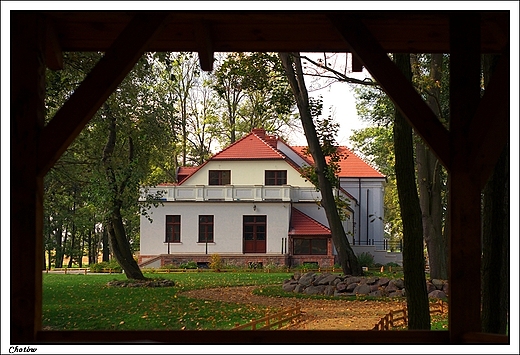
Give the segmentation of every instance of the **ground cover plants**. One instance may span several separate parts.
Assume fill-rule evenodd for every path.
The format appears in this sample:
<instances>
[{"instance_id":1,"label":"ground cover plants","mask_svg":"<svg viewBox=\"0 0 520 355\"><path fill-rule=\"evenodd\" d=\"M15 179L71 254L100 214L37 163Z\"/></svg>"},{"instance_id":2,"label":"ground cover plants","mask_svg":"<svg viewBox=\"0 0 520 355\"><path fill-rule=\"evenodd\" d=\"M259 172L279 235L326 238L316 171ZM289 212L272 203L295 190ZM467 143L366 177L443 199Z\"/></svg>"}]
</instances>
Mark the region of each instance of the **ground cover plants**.
<instances>
[{"instance_id":1,"label":"ground cover plants","mask_svg":"<svg viewBox=\"0 0 520 355\"><path fill-rule=\"evenodd\" d=\"M258 272L209 272L184 272L179 273L145 274L148 278L172 280L175 285L171 287L112 287L107 285L113 280L123 281L127 279L124 274L43 274L43 317L42 321L44 330L221 330L231 329L237 323L242 324L263 317L269 306L252 303L229 303L223 299L215 300L193 298L183 295L184 291L221 287L244 286L259 286L253 294L280 298L338 300L333 297L285 293L281 286L284 280L290 278L294 273ZM447 329L446 317L439 319L432 317L432 329ZM368 297L357 298L352 299L364 302L376 302L382 306L384 300L373 300ZM271 312L276 310L270 307Z\"/></svg>"},{"instance_id":2,"label":"ground cover plants","mask_svg":"<svg viewBox=\"0 0 520 355\"><path fill-rule=\"evenodd\" d=\"M290 275L285 273L184 273L153 275L144 275L148 277L171 279L176 283L174 287L133 288L123 287L108 287L107 282L114 280L125 280L126 276L122 274L95 275L73 274L68 275L58 274L43 274L43 329L56 330L173 330L187 329L191 330L230 329L237 323L246 323L252 319L265 316L266 307L255 305L240 305L223 302L193 299L182 296L181 292L193 289L231 286L280 284Z\"/></svg>"}]
</instances>

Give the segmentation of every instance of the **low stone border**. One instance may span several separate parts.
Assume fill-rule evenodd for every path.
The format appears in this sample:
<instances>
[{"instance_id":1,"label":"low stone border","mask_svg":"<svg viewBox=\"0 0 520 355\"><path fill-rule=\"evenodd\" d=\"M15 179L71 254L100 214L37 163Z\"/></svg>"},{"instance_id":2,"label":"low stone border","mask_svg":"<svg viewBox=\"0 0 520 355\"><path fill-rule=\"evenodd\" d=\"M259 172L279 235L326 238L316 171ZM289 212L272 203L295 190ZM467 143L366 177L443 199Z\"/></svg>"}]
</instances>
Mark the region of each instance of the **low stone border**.
<instances>
[{"instance_id":1,"label":"low stone border","mask_svg":"<svg viewBox=\"0 0 520 355\"><path fill-rule=\"evenodd\" d=\"M311 295L344 296L350 296L363 295L377 297L401 297L405 296L404 279L390 279L386 277L360 277L347 275L345 276L334 275L330 273L319 273L309 272L302 275L296 272L290 279L285 280L282 287L284 291L289 292L302 293ZM448 295L448 282L444 280L433 279L426 281L427 292L429 298L446 298Z\"/></svg>"},{"instance_id":2,"label":"low stone border","mask_svg":"<svg viewBox=\"0 0 520 355\"><path fill-rule=\"evenodd\" d=\"M107 283L107 286L114 287L172 287L176 284L172 280L160 279L136 280L126 279L128 280L114 280Z\"/></svg>"}]
</instances>

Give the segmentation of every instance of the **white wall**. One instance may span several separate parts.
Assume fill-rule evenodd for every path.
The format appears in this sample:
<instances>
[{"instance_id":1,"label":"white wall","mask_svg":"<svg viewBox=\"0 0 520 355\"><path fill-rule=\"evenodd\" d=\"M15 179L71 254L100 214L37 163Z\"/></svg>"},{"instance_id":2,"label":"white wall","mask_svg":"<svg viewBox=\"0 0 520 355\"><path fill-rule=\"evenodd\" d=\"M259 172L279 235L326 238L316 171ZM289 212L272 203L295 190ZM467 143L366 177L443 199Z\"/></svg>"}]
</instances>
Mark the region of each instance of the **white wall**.
<instances>
[{"instance_id":1,"label":"white wall","mask_svg":"<svg viewBox=\"0 0 520 355\"><path fill-rule=\"evenodd\" d=\"M354 197L356 198L360 207L354 203L350 204L356 213L354 220L355 226L355 233L356 245L360 239L363 244L368 240L373 240L377 242L382 242L384 238L384 189L385 179L375 179L361 178L361 180L354 178L340 178L340 185ZM375 221L369 222L375 218L368 216L372 214L376 216Z\"/></svg>"},{"instance_id":2,"label":"white wall","mask_svg":"<svg viewBox=\"0 0 520 355\"><path fill-rule=\"evenodd\" d=\"M312 184L301 177L298 171L295 169L284 160L262 160L240 161L223 161L215 160L209 162L201 168L193 175L186 180L182 185L208 185L209 170L231 170L231 185L264 185L265 181L265 170L287 170L287 185L312 187Z\"/></svg>"},{"instance_id":3,"label":"white wall","mask_svg":"<svg viewBox=\"0 0 520 355\"><path fill-rule=\"evenodd\" d=\"M208 253L242 254L242 233L243 215L267 215L267 237L266 254L281 254L282 239L287 237L289 225L290 203L276 202L165 202L163 206L151 209L153 222L149 222L145 217L141 216L140 230L141 246L140 255L151 255L166 254L168 250L168 244L164 242L165 238L165 215L181 215L181 243L170 243L170 254L195 253L205 254L206 243L198 243L198 215L214 215L214 243L208 243ZM256 204L256 212L252 209Z\"/></svg>"}]
</instances>

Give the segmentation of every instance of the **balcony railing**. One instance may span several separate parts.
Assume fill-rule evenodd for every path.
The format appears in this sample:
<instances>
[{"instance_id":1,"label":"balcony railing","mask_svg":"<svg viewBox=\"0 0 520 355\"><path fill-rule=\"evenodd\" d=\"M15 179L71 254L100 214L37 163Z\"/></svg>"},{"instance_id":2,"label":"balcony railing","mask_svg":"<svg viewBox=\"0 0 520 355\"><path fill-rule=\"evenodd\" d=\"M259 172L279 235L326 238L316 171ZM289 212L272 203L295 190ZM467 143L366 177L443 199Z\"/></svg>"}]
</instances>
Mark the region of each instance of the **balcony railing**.
<instances>
[{"instance_id":1,"label":"balcony railing","mask_svg":"<svg viewBox=\"0 0 520 355\"><path fill-rule=\"evenodd\" d=\"M321 196L320 192L317 192L314 187L296 187L288 185L276 186L253 185L237 186L232 185L216 186L197 185L193 186L171 186L165 187L149 188L148 191L142 190L141 197L141 201L146 200L146 195L150 198L165 201L271 201L310 202L320 200Z\"/></svg>"}]
</instances>

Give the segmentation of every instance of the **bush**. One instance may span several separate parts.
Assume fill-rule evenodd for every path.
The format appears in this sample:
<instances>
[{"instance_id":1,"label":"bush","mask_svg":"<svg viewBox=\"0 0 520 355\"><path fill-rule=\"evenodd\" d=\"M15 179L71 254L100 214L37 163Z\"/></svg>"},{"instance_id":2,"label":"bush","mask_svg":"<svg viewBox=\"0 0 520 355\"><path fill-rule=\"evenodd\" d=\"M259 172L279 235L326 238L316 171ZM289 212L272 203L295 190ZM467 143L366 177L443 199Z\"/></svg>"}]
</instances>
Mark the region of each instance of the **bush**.
<instances>
[{"instance_id":1,"label":"bush","mask_svg":"<svg viewBox=\"0 0 520 355\"><path fill-rule=\"evenodd\" d=\"M394 262L390 262L388 263L384 266L399 267L400 265Z\"/></svg>"},{"instance_id":2,"label":"bush","mask_svg":"<svg viewBox=\"0 0 520 355\"><path fill-rule=\"evenodd\" d=\"M112 272L122 273L122 269L121 267L115 259L113 259L108 262L105 262L97 263L89 265L90 271L91 272L102 273L100 272L105 272L107 271L102 269L112 269Z\"/></svg>"},{"instance_id":3,"label":"bush","mask_svg":"<svg viewBox=\"0 0 520 355\"><path fill-rule=\"evenodd\" d=\"M374 260L373 256L370 253L364 252L357 256L358 261L361 267L372 267L374 264Z\"/></svg>"},{"instance_id":4,"label":"bush","mask_svg":"<svg viewBox=\"0 0 520 355\"><path fill-rule=\"evenodd\" d=\"M180 264L179 267L179 268L184 269L197 269L198 267L197 263L194 261L188 261L190 262Z\"/></svg>"},{"instance_id":5,"label":"bush","mask_svg":"<svg viewBox=\"0 0 520 355\"><path fill-rule=\"evenodd\" d=\"M211 269L215 270L219 270L223 268L223 262L220 255L218 254L212 254L211 256L211 260L209 265Z\"/></svg>"}]
</instances>

